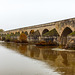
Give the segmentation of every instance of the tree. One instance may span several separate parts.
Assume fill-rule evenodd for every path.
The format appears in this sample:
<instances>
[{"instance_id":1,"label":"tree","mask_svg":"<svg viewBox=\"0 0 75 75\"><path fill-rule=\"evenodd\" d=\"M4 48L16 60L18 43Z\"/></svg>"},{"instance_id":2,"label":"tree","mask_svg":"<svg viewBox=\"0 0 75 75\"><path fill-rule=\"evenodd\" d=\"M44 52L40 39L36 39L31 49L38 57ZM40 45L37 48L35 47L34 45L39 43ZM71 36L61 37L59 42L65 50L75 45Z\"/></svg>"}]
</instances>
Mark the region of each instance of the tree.
<instances>
[{"instance_id":1,"label":"tree","mask_svg":"<svg viewBox=\"0 0 75 75\"><path fill-rule=\"evenodd\" d=\"M19 38L22 43L25 42L27 42L27 37L25 33L21 33Z\"/></svg>"},{"instance_id":2,"label":"tree","mask_svg":"<svg viewBox=\"0 0 75 75\"><path fill-rule=\"evenodd\" d=\"M34 32L34 30L32 30L31 29L30 34L33 34Z\"/></svg>"},{"instance_id":3,"label":"tree","mask_svg":"<svg viewBox=\"0 0 75 75\"><path fill-rule=\"evenodd\" d=\"M11 34L7 34L5 38L5 41L9 42L11 39L10 40Z\"/></svg>"},{"instance_id":4,"label":"tree","mask_svg":"<svg viewBox=\"0 0 75 75\"><path fill-rule=\"evenodd\" d=\"M3 32L5 30L1 29L0 28L0 32Z\"/></svg>"}]
</instances>

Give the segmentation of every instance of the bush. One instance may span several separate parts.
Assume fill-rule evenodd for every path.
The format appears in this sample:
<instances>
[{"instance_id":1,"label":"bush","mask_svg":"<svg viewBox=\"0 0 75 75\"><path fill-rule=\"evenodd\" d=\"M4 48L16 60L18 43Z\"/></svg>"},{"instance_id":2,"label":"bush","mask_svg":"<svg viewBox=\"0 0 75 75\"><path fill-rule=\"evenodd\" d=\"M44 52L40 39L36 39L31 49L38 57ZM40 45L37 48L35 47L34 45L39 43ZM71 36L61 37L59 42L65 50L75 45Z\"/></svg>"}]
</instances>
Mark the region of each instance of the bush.
<instances>
[{"instance_id":1,"label":"bush","mask_svg":"<svg viewBox=\"0 0 75 75\"><path fill-rule=\"evenodd\" d=\"M5 41L5 37L2 37L2 41Z\"/></svg>"},{"instance_id":2,"label":"bush","mask_svg":"<svg viewBox=\"0 0 75 75\"><path fill-rule=\"evenodd\" d=\"M10 42L11 39L10 38L11 35L9 34L7 34L5 38L6 43L7 42Z\"/></svg>"},{"instance_id":3,"label":"bush","mask_svg":"<svg viewBox=\"0 0 75 75\"><path fill-rule=\"evenodd\" d=\"M34 30L32 30L31 29L30 34L33 34L34 32Z\"/></svg>"},{"instance_id":4,"label":"bush","mask_svg":"<svg viewBox=\"0 0 75 75\"><path fill-rule=\"evenodd\" d=\"M50 42L48 42L42 41L38 43L35 44L38 46L56 46L59 45L55 42L48 41Z\"/></svg>"},{"instance_id":5,"label":"bush","mask_svg":"<svg viewBox=\"0 0 75 75\"><path fill-rule=\"evenodd\" d=\"M27 43L27 37L25 33L21 33L19 38L20 40L20 42L25 43Z\"/></svg>"},{"instance_id":6,"label":"bush","mask_svg":"<svg viewBox=\"0 0 75 75\"><path fill-rule=\"evenodd\" d=\"M11 42L20 43L20 41L16 39L12 39L14 40Z\"/></svg>"}]
</instances>

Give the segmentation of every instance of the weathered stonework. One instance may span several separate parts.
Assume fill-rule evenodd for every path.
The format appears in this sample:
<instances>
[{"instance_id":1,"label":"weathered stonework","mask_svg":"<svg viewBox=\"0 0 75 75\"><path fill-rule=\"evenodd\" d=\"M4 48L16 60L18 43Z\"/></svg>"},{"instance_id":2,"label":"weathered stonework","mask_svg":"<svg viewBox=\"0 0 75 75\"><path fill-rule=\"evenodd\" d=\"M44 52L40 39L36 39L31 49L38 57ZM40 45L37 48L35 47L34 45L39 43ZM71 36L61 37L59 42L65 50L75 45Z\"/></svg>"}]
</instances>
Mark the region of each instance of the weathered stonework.
<instances>
[{"instance_id":1,"label":"weathered stonework","mask_svg":"<svg viewBox=\"0 0 75 75\"><path fill-rule=\"evenodd\" d=\"M35 30L33 31L39 30L41 36L44 29L48 29L49 31L55 28L61 37L62 33L67 26L69 28L73 31L75 31L75 18L71 18L71 19L62 20L60 21L54 22L43 24L38 25L34 26L27 27L16 29L6 31L1 34L5 34L10 33L8 34L14 33L14 35L17 31L18 32L22 33L23 30L23 32L27 31L28 33L29 34L31 30Z\"/></svg>"}]
</instances>

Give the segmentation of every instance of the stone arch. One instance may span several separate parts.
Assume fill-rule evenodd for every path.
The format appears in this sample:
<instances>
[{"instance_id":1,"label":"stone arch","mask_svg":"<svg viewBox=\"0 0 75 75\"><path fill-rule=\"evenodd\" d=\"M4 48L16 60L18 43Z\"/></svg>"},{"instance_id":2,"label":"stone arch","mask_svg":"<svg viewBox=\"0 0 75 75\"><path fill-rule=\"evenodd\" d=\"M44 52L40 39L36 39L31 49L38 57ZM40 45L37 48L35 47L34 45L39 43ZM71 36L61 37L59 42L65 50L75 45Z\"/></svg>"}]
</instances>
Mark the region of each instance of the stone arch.
<instances>
[{"instance_id":1,"label":"stone arch","mask_svg":"<svg viewBox=\"0 0 75 75\"><path fill-rule=\"evenodd\" d=\"M19 30L18 33L19 34L20 34Z\"/></svg>"},{"instance_id":2,"label":"stone arch","mask_svg":"<svg viewBox=\"0 0 75 75\"><path fill-rule=\"evenodd\" d=\"M30 30L29 34L33 34L34 32L34 30Z\"/></svg>"},{"instance_id":3,"label":"stone arch","mask_svg":"<svg viewBox=\"0 0 75 75\"><path fill-rule=\"evenodd\" d=\"M12 33L11 31L11 35L14 35L13 31Z\"/></svg>"},{"instance_id":4,"label":"stone arch","mask_svg":"<svg viewBox=\"0 0 75 75\"><path fill-rule=\"evenodd\" d=\"M69 35L72 31L73 30L69 27L68 27L64 28L64 29L61 35L61 44L66 45L67 43L67 39L68 33Z\"/></svg>"},{"instance_id":5,"label":"stone arch","mask_svg":"<svg viewBox=\"0 0 75 75\"><path fill-rule=\"evenodd\" d=\"M40 36L40 34L39 30L36 30L34 33L34 35Z\"/></svg>"},{"instance_id":6,"label":"stone arch","mask_svg":"<svg viewBox=\"0 0 75 75\"><path fill-rule=\"evenodd\" d=\"M28 35L28 33L29 32L25 31L25 34Z\"/></svg>"},{"instance_id":7,"label":"stone arch","mask_svg":"<svg viewBox=\"0 0 75 75\"><path fill-rule=\"evenodd\" d=\"M24 33L24 31L21 32Z\"/></svg>"},{"instance_id":8,"label":"stone arch","mask_svg":"<svg viewBox=\"0 0 75 75\"><path fill-rule=\"evenodd\" d=\"M46 33L46 32L50 32L49 31L48 29L45 29L42 31L42 35Z\"/></svg>"},{"instance_id":9,"label":"stone arch","mask_svg":"<svg viewBox=\"0 0 75 75\"><path fill-rule=\"evenodd\" d=\"M63 27L59 27L57 28L56 26L56 29L60 36L61 36L64 30L64 29L68 27L69 28L73 31L75 30L74 27L73 27L70 25L64 25Z\"/></svg>"},{"instance_id":10,"label":"stone arch","mask_svg":"<svg viewBox=\"0 0 75 75\"><path fill-rule=\"evenodd\" d=\"M16 31L15 34L17 33Z\"/></svg>"},{"instance_id":11,"label":"stone arch","mask_svg":"<svg viewBox=\"0 0 75 75\"><path fill-rule=\"evenodd\" d=\"M68 27L66 27L63 31L61 35L62 36L66 36L72 32L72 29Z\"/></svg>"}]
</instances>

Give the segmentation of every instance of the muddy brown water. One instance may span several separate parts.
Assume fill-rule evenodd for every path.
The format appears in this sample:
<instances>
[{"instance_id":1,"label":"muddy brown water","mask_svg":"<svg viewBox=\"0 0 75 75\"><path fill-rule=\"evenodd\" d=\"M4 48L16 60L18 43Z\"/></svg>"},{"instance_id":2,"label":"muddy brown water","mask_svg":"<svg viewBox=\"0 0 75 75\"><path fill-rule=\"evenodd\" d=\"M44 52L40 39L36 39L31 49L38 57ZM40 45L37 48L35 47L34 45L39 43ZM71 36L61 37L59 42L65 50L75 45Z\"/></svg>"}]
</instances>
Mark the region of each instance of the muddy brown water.
<instances>
[{"instance_id":1,"label":"muddy brown water","mask_svg":"<svg viewBox=\"0 0 75 75\"><path fill-rule=\"evenodd\" d=\"M13 43L0 42L0 75L75 75L75 51L61 50L60 50L57 48L53 50L53 48L49 47L37 47L34 45L19 44Z\"/></svg>"}]
</instances>

